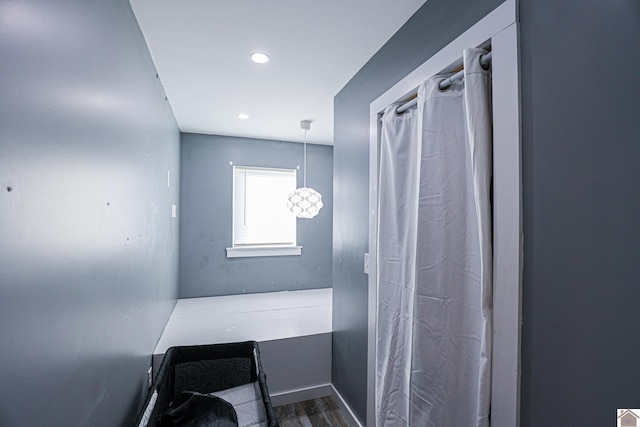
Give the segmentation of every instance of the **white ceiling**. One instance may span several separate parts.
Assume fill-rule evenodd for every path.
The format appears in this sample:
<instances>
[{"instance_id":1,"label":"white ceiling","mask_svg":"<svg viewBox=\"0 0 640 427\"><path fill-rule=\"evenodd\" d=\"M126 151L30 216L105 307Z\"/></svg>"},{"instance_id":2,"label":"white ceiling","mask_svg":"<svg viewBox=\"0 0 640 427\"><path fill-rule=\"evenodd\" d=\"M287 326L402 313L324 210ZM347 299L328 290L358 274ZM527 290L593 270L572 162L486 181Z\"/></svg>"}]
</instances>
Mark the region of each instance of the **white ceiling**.
<instances>
[{"instance_id":1,"label":"white ceiling","mask_svg":"<svg viewBox=\"0 0 640 427\"><path fill-rule=\"evenodd\" d=\"M333 97L426 0L135 0L130 1L149 48L181 131L302 142L303 134L299 127L299 120L312 120L312 126L307 135L308 142L333 144ZM254 51L263 51L271 57L271 62L262 65L253 63L248 56ZM237 119L239 113L250 114L250 120Z\"/></svg>"}]
</instances>

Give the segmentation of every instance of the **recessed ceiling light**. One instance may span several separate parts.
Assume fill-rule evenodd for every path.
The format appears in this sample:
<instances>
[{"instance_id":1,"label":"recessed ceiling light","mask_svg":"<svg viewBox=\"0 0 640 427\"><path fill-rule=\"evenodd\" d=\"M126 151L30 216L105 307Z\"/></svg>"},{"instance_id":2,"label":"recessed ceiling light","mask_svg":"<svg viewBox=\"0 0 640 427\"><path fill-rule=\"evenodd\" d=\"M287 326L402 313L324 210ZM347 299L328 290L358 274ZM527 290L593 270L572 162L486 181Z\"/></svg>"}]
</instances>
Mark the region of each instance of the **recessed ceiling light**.
<instances>
[{"instance_id":1,"label":"recessed ceiling light","mask_svg":"<svg viewBox=\"0 0 640 427\"><path fill-rule=\"evenodd\" d=\"M249 119L250 116L247 114L241 113L240 115L239 113L237 117L240 119L245 120Z\"/></svg>"},{"instance_id":2,"label":"recessed ceiling light","mask_svg":"<svg viewBox=\"0 0 640 427\"><path fill-rule=\"evenodd\" d=\"M250 57L251 57L252 61L257 62L255 63L263 64L269 62L270 60L269 56L267 54L259 52L254 52L256 53L252 53Z\"/></svg>"}]
</instances>

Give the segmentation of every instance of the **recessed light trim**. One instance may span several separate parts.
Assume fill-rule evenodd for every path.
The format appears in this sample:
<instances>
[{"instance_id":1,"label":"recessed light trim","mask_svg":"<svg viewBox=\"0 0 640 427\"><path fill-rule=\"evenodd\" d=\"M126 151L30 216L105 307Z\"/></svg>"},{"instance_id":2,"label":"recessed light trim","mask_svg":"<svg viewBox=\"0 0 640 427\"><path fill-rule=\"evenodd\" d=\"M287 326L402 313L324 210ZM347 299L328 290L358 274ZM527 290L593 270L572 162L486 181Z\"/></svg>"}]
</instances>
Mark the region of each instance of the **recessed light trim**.
<instances>
[{"instance_id":1,"label":"recessed light trim","mask_svg":"<svg viewBox=\"0 0 640 427\"><path fill-rule=\"evenodd\" d=\"M250 118L250 116L249 115L244 113L239 113L237 117L242 120L246 120Z\"/></svg>"},{"instance_id":2,"label":"recessed light trim","mask_svg":"<svg viewBox=\"0 0 640 427\"><path fill-rule=\"evenodd\" d=\"M271 60L270 59L268 55L262 52L255 52L250 55L251 60L256 63L261 64L267 63Z\"/></svg>"}]
</instances>

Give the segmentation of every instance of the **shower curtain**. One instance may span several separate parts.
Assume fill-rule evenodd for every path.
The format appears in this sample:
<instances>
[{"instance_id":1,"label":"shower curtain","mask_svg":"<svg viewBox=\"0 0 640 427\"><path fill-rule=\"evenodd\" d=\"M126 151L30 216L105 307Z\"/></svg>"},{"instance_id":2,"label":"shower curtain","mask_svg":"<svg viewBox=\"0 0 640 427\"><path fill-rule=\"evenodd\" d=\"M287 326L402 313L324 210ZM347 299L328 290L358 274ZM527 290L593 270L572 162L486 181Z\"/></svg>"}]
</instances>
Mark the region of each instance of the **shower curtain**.
<instances>
[{"instance_id":1,"label":"shower curtain","mask_svg":"<svg viewBox=\"0 0 640 427\"><path fill-rule=\"evenodd\" d=\"M382 120L379 177L377 272L378 302L376 356L376 414L378 427L418 427L489 426L492 310L492 269L490 188L492 165L490 72L482 68L479 59L485 50L467 48L463 53L464 79L453 83L447 90L440 90L436 85L447 76L434 76L419 87L417 108L400 115L395 112L397 106L387 107Z\"/></svg>"}]
</instances>

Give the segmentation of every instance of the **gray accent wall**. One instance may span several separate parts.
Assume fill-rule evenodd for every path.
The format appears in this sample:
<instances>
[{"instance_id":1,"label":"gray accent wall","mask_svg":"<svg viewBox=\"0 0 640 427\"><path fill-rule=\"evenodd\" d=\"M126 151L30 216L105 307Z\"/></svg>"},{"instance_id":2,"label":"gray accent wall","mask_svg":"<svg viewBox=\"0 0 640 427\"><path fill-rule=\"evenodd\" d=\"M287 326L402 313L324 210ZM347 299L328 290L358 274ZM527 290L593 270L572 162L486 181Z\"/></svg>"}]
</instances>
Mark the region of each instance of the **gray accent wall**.
<instances>
[{"instance_id":1,"label":"gray accent wall","mask_svg":"<svg viewBox=\"0 0 640 427\"><path fill-rule=\"evenodd\" d=\"M640 2L633 0L600 1L596 0L520 0L522 85L524 202L524 253L522 423L523 427L575 425L615 425L616 408L639 408L640 298L640 83L636 75L640 65Z\"/></svg>"},{"instance_id":2,"label":"gray accent wall","mask_svg":"<svg viewBox=\"0 0 640 427\"><path fill-rule=\"evenodd\" d=\"M429 0L412 17L351 80L334 98L334 204L334 233L333 348L332 382L361 420L366 419L367 365L367 278L363 269L363 254L368 251L369 124L369 104L379 96L500 4L502 0Z\"/></svg>"},{"instance_id":3,"label":"gray accent wall","mask_svg":"<svg viewBox=\"0 0 640 427\"><path fill-rule=\"evenodd\" d=\"M179 183L179 133L129 1L20 0L0 2L0 234L0 426L110 426L132 425L146 395L146 379L151 355L177 297L178 222L171 218L171 203L177 203ZM167 188L167 170L174 181Z\"/></svg>"},{"instance_id":4,"label":"gray accent wall","mask_svg":"<svg viewBox=\"0 0 640 427\"><path fill-rule=\"evenodd\" d=\"M333 147L324 145L307 144L307 185L321 192L324 206L315 218L297 220L297 243L303 247L301 256L226 258L226 250L232 243L232 165L296 169L299 165L298 186L303 185L303 144L295 143L211 135L183 133L181 139L180 265L180 297L184 298L311 289L332 287L332 263Z\"/></svg>"}]
</instances>

